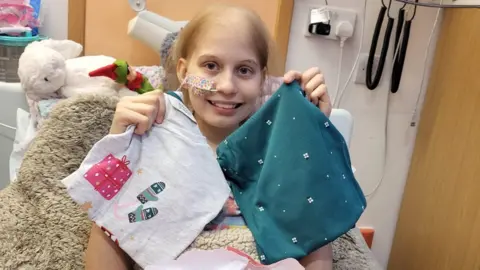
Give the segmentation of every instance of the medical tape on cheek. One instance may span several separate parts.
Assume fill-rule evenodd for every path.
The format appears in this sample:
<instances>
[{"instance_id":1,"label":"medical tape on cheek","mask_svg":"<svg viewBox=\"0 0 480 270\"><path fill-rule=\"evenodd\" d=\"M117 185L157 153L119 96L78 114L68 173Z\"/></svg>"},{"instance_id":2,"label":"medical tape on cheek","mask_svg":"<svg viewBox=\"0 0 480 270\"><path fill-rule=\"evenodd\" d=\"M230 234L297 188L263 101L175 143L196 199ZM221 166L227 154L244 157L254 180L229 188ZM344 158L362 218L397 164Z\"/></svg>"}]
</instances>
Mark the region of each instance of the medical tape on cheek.
<instances>
[{"instance_id":1,"label":"medical tape on cheek","mask_svg":"<svg viewBox=\"0 0 480 270\"><path fill-rule=\"evenodd\" d=\"M195 95L202 96L210 94L212 94L217 91L216 89L216 85L214 81L206 78L194 75L187 75L183 83L183 87L188 88L186 89L191 89Z\"/></svg>"}]
</instances>

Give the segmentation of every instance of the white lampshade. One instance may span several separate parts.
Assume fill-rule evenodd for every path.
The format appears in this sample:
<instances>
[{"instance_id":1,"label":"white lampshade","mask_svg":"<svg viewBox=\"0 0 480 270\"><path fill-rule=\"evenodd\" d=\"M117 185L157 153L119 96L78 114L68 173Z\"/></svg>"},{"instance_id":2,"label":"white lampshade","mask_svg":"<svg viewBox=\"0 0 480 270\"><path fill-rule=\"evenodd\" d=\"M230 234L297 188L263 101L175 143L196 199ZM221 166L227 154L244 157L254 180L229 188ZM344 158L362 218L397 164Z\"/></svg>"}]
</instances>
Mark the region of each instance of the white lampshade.
<instances>
[{"instance_id":1,"label":"white lampshade","mask_svg":"<svg viewBox=\"0 0 480 270\"><path fill-rule=\"evenodd\" d=\"M127 31L128 35L144 43L155 50L155 51L159 51L166 36L170 33L179 31L183 27L189 22L187 21L183 21L179 22L171 20L155 13L145 10L138 12L137 16L130 20L128 25L128 29Z\"/></svg>"}]
</instances>

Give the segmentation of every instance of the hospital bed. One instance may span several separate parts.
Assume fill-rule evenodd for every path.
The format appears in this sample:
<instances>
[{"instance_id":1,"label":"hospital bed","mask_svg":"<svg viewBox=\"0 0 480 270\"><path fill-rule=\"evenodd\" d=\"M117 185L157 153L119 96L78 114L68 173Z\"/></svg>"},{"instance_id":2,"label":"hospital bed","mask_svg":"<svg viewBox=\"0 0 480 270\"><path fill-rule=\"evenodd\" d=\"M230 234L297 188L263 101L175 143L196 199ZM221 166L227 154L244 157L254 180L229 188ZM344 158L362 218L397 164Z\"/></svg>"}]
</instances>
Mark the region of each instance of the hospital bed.
<instances>
[{"instance_id":1,"label":"hospital bed","mask_svg":"<svg viewBox=\"0 0 480 270\"><path fill-rule=\"evenodd\" d=\"M28 112L29 111L25 96L19 83L8 83L0 82L0 154L0 190L2 189L10 183L9 162L15 136L16 130L12 129L17 127L16 114L17 116L17 108L21 108ZM352 135L353 127L353 120L351 115L348 111L341 109L334 109L330 117L332 122L344 137L347 142L349 142Z\"/></svg>"},{"instance_id":2,"label":"hospital bed","mask_svg":"<svg viewBox=\"0 0 480 270\"><path fill-rule=\"evenodd\" d=\"M16 127L16 122L17 108L21 108L28 112L29 111L27 102L25 98L25 95L19 83L10 83L0 82L0 190L10 183L9 174L9 160L12 149L16 131L9 127Z\"/></svg>"}]
</instances>

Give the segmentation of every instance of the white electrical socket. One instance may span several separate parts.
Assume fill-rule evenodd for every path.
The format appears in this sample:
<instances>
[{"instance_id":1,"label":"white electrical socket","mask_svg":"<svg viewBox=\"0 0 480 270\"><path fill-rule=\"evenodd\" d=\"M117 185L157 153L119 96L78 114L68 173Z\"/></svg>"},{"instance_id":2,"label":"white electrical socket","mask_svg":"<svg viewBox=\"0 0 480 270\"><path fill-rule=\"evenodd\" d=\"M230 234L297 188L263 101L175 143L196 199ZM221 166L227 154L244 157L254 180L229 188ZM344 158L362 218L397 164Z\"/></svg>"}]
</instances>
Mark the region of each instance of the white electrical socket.
<instances>
[{"instance_id":1,"label":"white electrical socket","mask_svg":"<svg viewBox=\"0 0 480 270\"><path fill-rule=\"evenodd\" d=\"M306 17L305 25L304 29L306 37L314 37L312 36L318 37L335 40L339 39L335 34L335 30L338 24L342 21L347 21L351 23L354 30L355 28L357 13L356 11L349 9L341 8L328 5L329 6L312 6L308 9L308 13ZM311 10L319 8L327 8L330 12L330 22L331 28L330 35L326 36L320 35L313 35L308 32L308 28L310 23L311 15Z\"/></svg>"},{"instance_id":2,"label":"white electrical socket","mask_svg":"<svg viewBox=\"0 0 480 270\"><path fill-rule=\"evenodd\" d=\"M366 84L366 71L369 54L365 53L364 53L360 55L358 63L356 69L355 80L353 81L357 84ZM375 74L376 70L377 70L380 57L379 55L375 55L373 65L373 74Z\"/></svg>"}]
</instances>

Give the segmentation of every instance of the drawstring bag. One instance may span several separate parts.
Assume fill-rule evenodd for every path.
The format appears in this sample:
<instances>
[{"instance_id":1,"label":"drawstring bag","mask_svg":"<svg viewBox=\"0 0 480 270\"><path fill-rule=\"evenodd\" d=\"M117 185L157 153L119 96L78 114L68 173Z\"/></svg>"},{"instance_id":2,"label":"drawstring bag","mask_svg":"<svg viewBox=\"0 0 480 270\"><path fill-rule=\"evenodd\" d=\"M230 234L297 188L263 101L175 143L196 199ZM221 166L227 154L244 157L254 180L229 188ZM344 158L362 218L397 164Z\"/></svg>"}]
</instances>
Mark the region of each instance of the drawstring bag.
<instances>
[{"instance_id":1,"label":"drawstring bag","mask_svg":"<svg viewBox=\"0 0 480 270\"><path fill-rule=\"evenodd\" d=\"M95 223L140 266L154 265L177 258L194 240L203 230L206 225L219 214L230 193L230 189L218 164L214 153L201 133L192 115L179 99L171 95L166 95L166 115L162 124L155 124L147 134L139 135L134 134L135 126L131 126L122 134L112 134L106 136L94 145L78 169L62 181L66 186L68 194L84 209Z\"/></svg>"},{"instance_id":2,"label":"drawstring bag","mask_svg":"<svg viewBox=\"0 0 480 270\"><path fill-rule=\"evenodd\" d=\"M287 258L301 258L331 242L354 227L366 206L366 200L353 174L347 145L342 135L319 109L305 98L298 83L294 82L289 85L285 84L251 117L222 143L217 148L217 159L231 185L234 196L247 224L255 239L260 259L265 264L271 264Z\"/></svg>"}]
</instances>

